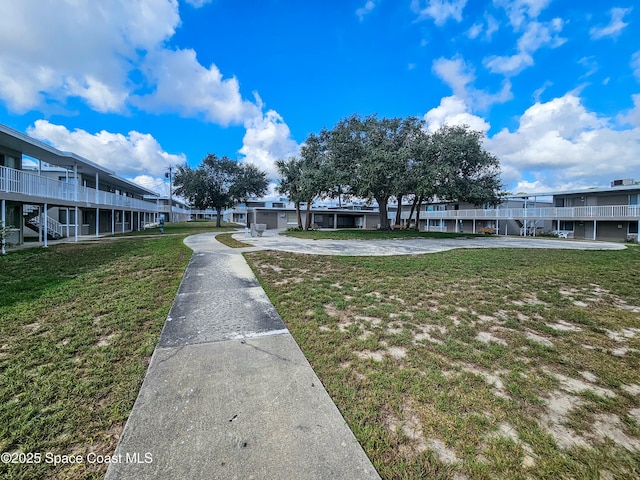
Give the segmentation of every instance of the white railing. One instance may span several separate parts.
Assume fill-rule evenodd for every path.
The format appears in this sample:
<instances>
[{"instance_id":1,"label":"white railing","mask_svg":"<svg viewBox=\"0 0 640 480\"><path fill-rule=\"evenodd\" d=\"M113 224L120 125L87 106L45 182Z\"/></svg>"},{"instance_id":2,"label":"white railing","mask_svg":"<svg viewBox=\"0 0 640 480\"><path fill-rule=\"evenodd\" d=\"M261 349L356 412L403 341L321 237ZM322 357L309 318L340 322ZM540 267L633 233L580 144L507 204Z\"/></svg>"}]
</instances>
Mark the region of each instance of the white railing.
<instances>
[{"instance_id":1,"label":"white railing","mask_svg":"<svg viewBox=\"0 0 640 480\"><path fill-rule=\"evenodd\" d=\"M70 202L97 204L101 206L126 208L152 212L156 212L158 207L155 203L107 192L59 181L31 173L0 166L0 192L20 194L54 200L62 200Z\"/></svg>"},{"instance_id":2,"label":"white railing","mask_svg":"<svg viewBox=\"0 0 640 480\"><path fill-rule=\"evenodd\" d=\"M55 238L61 238L65 236L64 231L65 226L51 217L47 215L47 234ZM41 221L41 215L37 215L29 220L29 223L35 226L42 231Z\"/></svg>"},{"instance_id":3,"label":"white railing","mask_svg":"<svg viewBox=\"0 0 640 480\"><path fill-rule=\"evenodd\" d=\"M420 219L485 219L489 220L502 219L517 219L524 220L528 219L547 220L623 220L627 219L634 220L640 219L640 206L634 205L616 205L612 206L572 207L558 207L530 208L524 209L520 208L453 210L420 212Z\"/></svg>"}]
</instances>

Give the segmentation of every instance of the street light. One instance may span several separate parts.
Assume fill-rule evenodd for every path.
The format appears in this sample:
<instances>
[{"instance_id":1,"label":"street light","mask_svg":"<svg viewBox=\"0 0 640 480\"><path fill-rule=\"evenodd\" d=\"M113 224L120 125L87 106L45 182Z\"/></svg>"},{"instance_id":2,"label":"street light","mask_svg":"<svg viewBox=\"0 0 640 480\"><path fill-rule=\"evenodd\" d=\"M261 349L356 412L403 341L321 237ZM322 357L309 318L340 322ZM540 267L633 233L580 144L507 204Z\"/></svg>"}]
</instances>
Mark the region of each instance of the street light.
<instances>
[{"instance_id":1,"label":"street light","mask_svg":"<svg viewBox=\"0 0 640 480\"><path fill-rule=\"evenodd\" d=\"M172 171L173 167L170 165L168 168L168 172L165 172L165 178L169 178L169 205L168 222L172 222Z\"/></svg>"}]
</instances>

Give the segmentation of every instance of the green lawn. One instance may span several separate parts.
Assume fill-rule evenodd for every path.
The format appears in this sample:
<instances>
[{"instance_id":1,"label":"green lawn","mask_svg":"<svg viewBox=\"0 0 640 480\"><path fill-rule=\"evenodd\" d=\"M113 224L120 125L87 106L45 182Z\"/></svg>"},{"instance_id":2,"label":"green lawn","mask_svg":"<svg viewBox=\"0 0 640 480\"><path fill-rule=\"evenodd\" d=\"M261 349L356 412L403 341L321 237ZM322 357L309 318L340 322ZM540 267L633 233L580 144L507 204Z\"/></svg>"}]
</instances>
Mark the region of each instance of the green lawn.
<instances>
[{"instance_id":1,"label":"green lawn","mask_svg":"<svg viewBox=\"0 0 640 480\"><path fill-rule=\"evenodd\" d=\"M223 233L225 234L220 234L216 236L216 240L232 248L239 248L252 247L253 245L236 240L232 237L233 233Z\"/></svg>"},{"instance_id":2,"label":"green lawn","mask_svg":"<svg viewBox=\"0 0 640 480\"><path fill-rule=\"evenodd\" d=\"M50 453L63 455L112 454L137 395L150 358L191 254L182 241L185 235L215 230L213 224L198 223L167 224L164 235L103 240L80 244L67 244L16 251L0 258L0 432L0 452ZM107 465L54 466L43 463L30 465L0 464L0 478L23 479L103 478Z\"/></svg>"},{"instance_id":3,"label":"green lawn","mask_svg":"<svg viewBox=\"0 0 640 480\"><path fill-rule=\"evenodd\" d=\"M465 233L437 232L421 232L413 230L399 230L387 231L356 229L344 229L342 230L327 230L305 231L290 231L282 232L282 235L290 236L298 238L321 239L352 240L394 239L415 238L445 238L468 237L492 237L492 235Z\"/></svg>"},{"instance_id":4,"label":"green lawn","mask_svg":"<svg viewBox=\"0 0 640 480\"><path fill-rule=\"evenodd\" d=\"M640 478L640 275L640 249L633 247L624 251L460 250L427 255L396 257L330 257L263 251L245 254L283 319L383 478L477 479Z\"/></svg>"}]
</instances>

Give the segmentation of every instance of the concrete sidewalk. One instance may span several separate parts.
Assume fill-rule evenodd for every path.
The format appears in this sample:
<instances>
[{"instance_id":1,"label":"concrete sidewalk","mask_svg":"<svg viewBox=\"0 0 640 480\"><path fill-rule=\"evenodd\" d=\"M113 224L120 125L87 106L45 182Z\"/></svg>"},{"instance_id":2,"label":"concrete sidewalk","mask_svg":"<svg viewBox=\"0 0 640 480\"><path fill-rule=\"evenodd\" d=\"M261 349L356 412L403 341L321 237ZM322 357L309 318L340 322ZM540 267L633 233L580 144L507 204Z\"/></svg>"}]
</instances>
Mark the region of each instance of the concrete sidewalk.
<instances>
[{"instance_id":1,"label":"concrete sidewalk","mask_svg":"<svg viewBox=\"0 0 640 480\"><path fill-rule=\"evenodd\" d=\"M115 453L116 463L111 463L106 476L107 480L124 479L376 479L380 478L260 286L238 249L229 248L214 240L215 234L202 234L187 238L185 242L194 252L153 356L142 387Z\"/></svg>"}]
</instances>

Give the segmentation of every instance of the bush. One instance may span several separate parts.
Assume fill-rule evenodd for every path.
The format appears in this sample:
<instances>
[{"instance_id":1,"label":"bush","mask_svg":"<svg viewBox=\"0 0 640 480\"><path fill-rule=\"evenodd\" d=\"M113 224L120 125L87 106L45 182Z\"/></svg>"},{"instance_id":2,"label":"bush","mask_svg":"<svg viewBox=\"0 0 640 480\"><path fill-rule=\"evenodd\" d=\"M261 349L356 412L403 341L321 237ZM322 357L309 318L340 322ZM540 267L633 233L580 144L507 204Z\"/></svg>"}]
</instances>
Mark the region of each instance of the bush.
<instances>
[{"instance_id":1,"label":"bush","mask_svg":"<svg viewBox=\"0 0 640 480\"><path fill-rule=\"evenodd\" d=\"M304 231L304 228L300 227L290 227L286 229L286 232L299 232Z\"/></svg>"}]
</instances>

